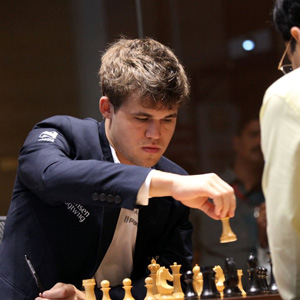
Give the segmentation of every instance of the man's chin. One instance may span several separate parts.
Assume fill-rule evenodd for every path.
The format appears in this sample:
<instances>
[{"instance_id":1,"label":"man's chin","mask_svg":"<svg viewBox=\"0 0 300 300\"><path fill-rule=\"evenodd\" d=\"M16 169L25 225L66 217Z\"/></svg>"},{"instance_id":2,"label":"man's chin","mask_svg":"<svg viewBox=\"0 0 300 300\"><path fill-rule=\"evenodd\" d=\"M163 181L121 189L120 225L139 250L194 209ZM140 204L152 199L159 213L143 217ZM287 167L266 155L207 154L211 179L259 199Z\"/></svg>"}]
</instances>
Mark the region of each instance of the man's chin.
<instances>
[{"instance_id":1,"label":"man's chin","mask_svg":"<svg viewBox=\"0 0 300 300\"><path fill-rule=\"evenodd\" d=\"M154 159L154 158L149 159L149 158L142 161L140 165L140 166L150 168L156 165L161 157L157 158Z\"/></svg>"}]
</instances>

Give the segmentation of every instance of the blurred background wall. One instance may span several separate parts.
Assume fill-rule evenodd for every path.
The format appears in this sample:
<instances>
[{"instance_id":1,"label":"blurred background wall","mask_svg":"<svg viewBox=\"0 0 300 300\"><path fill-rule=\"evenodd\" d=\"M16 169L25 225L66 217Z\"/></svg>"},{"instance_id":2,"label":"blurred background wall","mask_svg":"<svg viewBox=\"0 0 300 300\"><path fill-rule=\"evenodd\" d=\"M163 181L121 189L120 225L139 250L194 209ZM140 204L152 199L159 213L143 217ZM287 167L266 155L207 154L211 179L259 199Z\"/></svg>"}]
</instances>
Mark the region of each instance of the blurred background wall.
<instances>
[{"instance_id":1,"label":"blurred background wall","mask_svg":"<svg viewBox=\"0 0 300 300\"><path fill-rule=\"evenodd\" d=\"M275 80L281 76L277 68L284 46L272 25L271 12L274 0L88 0L53 0L49 1L0 1L0 131L1 135L0 160L0 216L7 213L16 172L18 153L29 131L36 122L56 114L67 114L78 117L91 117L102 120L98 110L98 101L101 95L98 83L98 72L101 54L108 44L123 35L130 38L143 37L151 37L171 47L175 52L185 67L190 79L192 88L190 103L180 113L176 132L166 155L181 165L192 174L203 172L220 172L229 164L232 155L231 140L239 116L253 111L258 112L265 89ZM242 44L246 40L254 41L255 47L252 51L243 50Z\"/></svg>"}]
</instances>

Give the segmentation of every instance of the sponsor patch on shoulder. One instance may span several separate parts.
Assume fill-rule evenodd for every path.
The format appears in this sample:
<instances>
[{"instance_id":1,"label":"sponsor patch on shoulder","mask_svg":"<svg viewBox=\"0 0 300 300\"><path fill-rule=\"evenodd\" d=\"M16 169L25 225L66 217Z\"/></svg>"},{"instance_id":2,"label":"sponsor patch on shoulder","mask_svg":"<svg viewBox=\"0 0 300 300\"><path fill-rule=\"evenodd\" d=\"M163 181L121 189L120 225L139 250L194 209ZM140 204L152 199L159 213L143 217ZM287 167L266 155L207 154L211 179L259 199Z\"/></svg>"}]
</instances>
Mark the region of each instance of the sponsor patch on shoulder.
<instances>
[{"instance_id":1,"label":"sponsor patch on shoulder","mask_svg":"<svg viewBox=\"0 0 300 300\"><path fill-rule=\"evenodd\" d=\"M38 141L45 141L54 142L58 134L57 132L53 131L46 131L42 132L39 136Z\"/></svg>"}]
</instances>

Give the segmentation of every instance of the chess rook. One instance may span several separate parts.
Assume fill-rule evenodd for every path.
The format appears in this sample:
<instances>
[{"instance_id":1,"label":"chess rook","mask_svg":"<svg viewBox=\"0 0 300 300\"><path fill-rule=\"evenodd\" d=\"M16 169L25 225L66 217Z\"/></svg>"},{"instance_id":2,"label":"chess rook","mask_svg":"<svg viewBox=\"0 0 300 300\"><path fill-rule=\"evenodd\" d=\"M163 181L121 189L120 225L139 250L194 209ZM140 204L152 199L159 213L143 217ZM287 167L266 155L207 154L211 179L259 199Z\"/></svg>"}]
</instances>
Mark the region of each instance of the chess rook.
<instances>
[{"instance_id":1,"label":"chess rook","mask_svg":"<svg viewBox=\"0 0 300 300\"><path fill-rule=\"evenodd\" d=\"M94 289L95 285L95 279L84 279L86 280L82 280L82 284L85 290L85 300L96 300Z\"/></svg>"}]
</instances>

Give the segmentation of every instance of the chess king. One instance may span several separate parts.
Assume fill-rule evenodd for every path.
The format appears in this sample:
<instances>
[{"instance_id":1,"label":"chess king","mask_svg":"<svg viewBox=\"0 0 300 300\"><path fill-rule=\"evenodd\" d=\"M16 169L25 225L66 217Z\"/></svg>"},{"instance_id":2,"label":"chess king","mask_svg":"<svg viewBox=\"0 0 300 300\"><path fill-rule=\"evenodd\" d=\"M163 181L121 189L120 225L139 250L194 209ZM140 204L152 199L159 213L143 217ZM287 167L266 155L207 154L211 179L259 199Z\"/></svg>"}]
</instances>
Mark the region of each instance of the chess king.
<instances>
[{"instance_id":1,"label":"chess king","mask_svg":"<svg viewBox=\"0 0 300 300\"><path fill-rule=\"evenodd\" d=\"M137 300L145 299L145 278L149 275L147 267L152 257L158 257L158 262L164 266L170 266L175 261L182 266L182 272L191 269L192 257L191 235L192 227L189 221L189 207L198 208L215 220L234 215L235 207L235 197L232 188L215 174L190 175L178 165L163 156L173 135L179 110L189 97L189 84L184 69L172 51L154 39L120 39L111 45L103 55L99 74L102 94L99 103L99 108L104 120L100 122L89 118L84 120L68 116L54 116L36 124L28 136L20 152L18 169L11 203L7 218L3 241L0 245L0 299L80 299L85 297L82 287L82 279L96 278L96 298L101 299L101 280L108 280L111 285L110 293L113 300L123 299L124 293L122 286L123 278L130 278L132 282L132 296ZM40 292L24 260L24 255L28 255L45 290Z\"/></svg>"}]
</instances>

